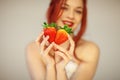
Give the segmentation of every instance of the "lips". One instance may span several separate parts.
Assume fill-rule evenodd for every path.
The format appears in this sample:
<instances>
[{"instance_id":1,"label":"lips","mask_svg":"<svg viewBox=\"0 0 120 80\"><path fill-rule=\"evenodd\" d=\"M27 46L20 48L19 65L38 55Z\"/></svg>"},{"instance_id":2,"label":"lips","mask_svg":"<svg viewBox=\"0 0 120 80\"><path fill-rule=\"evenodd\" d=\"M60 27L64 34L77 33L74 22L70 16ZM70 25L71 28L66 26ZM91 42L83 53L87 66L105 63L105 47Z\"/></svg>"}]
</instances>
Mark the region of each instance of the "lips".
<instances>
[{"instance_id":1,"label":"lips","mask_svg":"<svg viewBox=\"0 0 120 80\"><path fill-rule=\"evenodd\" d=\"M75 24L71 21L64 20L63 23L64 25L68 25L69 27L73 27L73 24Z\"/></svg>"}]
</instances>

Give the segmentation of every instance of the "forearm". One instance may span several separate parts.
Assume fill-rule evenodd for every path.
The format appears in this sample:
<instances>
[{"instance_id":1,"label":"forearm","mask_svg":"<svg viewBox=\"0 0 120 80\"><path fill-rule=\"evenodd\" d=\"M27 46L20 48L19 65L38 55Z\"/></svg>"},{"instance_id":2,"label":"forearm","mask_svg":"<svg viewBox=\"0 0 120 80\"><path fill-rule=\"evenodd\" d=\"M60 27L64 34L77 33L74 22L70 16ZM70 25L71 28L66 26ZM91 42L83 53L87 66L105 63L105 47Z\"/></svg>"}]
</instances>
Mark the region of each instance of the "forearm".
<instances>
[{"instance_id":1,"label":"forearm","mask_svg":"<svg viewBox=\"0 0 120 80\"><path fill-rule=\"evenodd\" d=\"M57 68L57 80L68 80L67 77L66 73L64 69Z\"/></svg>"},{"instance_id":2,"label":"forearm","mask_svg":"<svg viewBox=\"0 0 120 80\"><path fill-rule=\"evenodd\" d=\"M46 69L46 79L44 80L56 80L56 75L55 66L47 66Z\"/></svg>"}]
</instances>

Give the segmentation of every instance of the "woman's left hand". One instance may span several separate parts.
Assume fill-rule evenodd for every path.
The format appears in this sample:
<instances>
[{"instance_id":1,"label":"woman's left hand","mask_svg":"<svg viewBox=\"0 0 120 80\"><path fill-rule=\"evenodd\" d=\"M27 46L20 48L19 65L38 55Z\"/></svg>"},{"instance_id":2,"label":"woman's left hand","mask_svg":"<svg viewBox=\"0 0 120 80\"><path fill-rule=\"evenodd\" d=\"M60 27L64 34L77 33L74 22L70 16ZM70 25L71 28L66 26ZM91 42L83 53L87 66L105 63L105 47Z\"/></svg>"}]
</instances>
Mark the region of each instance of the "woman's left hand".
<instances>
[{"instance_id":1,"label":"woman's left hand","mask_svg":"<svg viewBox=\"0 0 120 80\"><path fill-rule=\"evenodd\" d=\"M68 34L68 38L70 45L70 46L69 50L67 50L60 46L56 44L54 44L54 47L58 50L56 51L55 52L55 56L56 64L56 68L61 69L59 68L64 69L67 63L73 59L74 48L75 46L74 42L70 36ZM59 59L59 60L56 59L60 58Z\"/></svg>"}]
</instances>

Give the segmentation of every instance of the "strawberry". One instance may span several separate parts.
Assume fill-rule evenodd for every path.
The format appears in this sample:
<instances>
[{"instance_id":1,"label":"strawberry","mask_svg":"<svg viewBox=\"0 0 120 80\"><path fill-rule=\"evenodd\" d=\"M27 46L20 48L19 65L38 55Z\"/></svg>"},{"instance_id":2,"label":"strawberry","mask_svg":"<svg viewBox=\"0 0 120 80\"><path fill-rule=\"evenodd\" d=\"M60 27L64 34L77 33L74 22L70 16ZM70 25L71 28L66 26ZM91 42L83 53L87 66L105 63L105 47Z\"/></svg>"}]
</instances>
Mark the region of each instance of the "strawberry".
<instances>
[{"instance_id":1,"label":"strawberry","mask_svg":"<svg viewBox=\"0 0 120 80\"><path fill-rule=\"evenodd\" d=\"M59 29L56 34L55 41L56 44L61 44L67 40L68 38L68 34L72 33L71 29L72 31L72 29L65 25L64 27Z\"/></svg>"},{"instance_id":2,"label":"strawberry","mask_svg":"<svg viewBox=\"0 0 120 80\"><path fill-rule=\"evenodd\" d=\"M54 41L55 39L56 33L57 31L55 27L56 27L56 24L54 23L48 24L44 22L44 26L43 24L44 28L44 34L45 36L49 36L49 39L48 40L50 43Z\"/></svg>"}]
</instances>

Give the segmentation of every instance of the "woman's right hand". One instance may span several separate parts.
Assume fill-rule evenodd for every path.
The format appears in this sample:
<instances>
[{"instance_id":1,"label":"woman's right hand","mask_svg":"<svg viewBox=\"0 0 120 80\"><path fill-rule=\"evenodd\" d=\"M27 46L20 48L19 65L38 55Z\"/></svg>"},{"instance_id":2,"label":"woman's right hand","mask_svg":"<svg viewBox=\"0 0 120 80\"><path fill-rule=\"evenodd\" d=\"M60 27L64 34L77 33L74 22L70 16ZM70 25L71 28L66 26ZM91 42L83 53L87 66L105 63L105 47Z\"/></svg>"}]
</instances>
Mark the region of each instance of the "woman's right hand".
<instances>
[{"instance_id":1,"label":"woman's right hand","mask_svg":"<svg viewBox=\"0 0 120 80\"><path fill-rule=\"evenodd\" d=\"M55 61L53 57L50 55L50 51L53 47L53 43L51 43L50 45L45 43L48 43L49 36L44 37L43 33L44 35L44 32L42 32L36 40L37 43L39 47L40 53L40 54L42 57L42 59L46 66L54 66L55 65Z\"/></svg>"}]
</instances>

